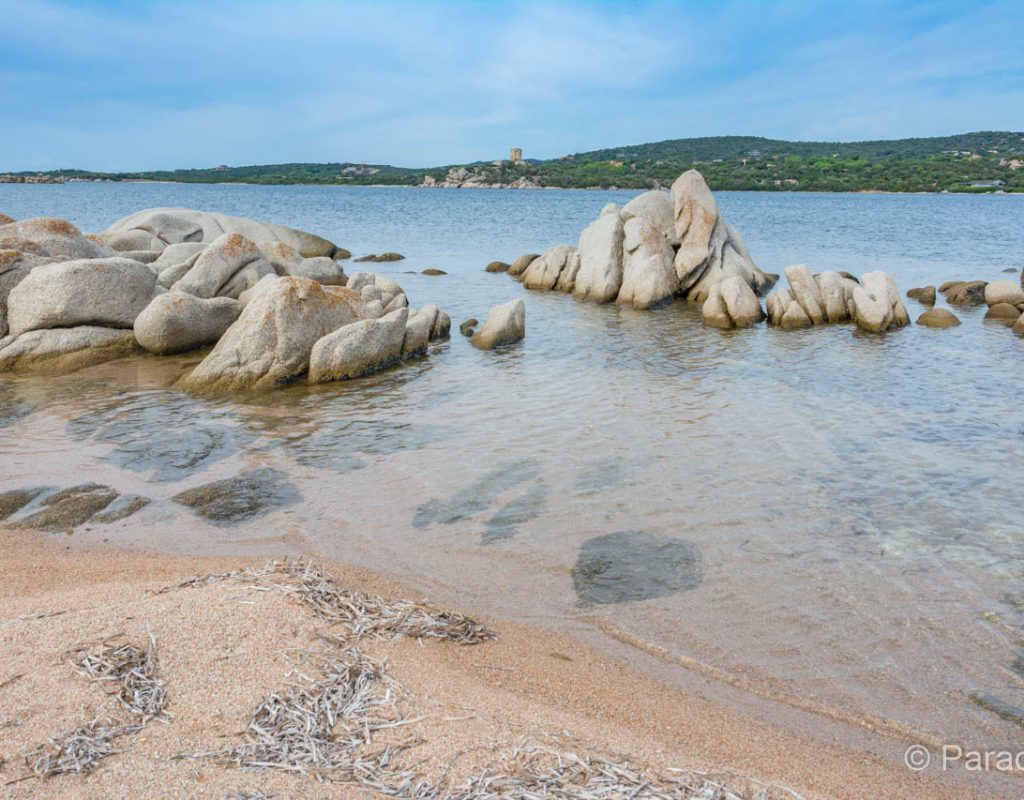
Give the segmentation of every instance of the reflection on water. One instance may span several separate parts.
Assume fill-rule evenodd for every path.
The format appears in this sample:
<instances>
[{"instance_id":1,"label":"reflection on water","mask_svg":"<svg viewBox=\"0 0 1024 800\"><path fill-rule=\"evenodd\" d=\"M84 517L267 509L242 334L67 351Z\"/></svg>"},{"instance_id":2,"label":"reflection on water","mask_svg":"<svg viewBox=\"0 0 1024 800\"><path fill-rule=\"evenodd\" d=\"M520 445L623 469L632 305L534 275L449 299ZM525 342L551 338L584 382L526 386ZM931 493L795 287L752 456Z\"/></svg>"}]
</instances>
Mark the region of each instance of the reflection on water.
<instances>
[{"instance_id":1,"label":"reflection on water","mask_svg":"<svg viewBox=\"0 0 1024 800\"><path fill-rule=\"evenodd\" d=\"M627 192L429 192L311 187L66 186L0 187L0 209L17 217L55 213L93 230L143 206L186 205L260 217L319 231L356 252L403 251L408 261L374 266L402 283L414 306L436 302L457 324L515 296L527 303L527 339L501 352L478 352L460 337L395 370L355 381L230 398L190 397L171 387L200 357L132 358L58 378L0 376L0 513L18 499L8 491L98 482L122 493L107 514L140 497L153 502L115 525L94 519L75 534L205 552L296 530L311 551L399 574L467 607L573 627L585 613L658 648L703 662L772 693L797 695L849 713L880 716L948 742L1019 743L1020 729L983 696L1024 708L1024 676L1013 668L1024 649L1024 540L1020 526L1024 447L1024 341L1000 326L981 325L981 309L957 309L964 325L943 331L912 327L884 336L863 336L847 325L801 331L704 329L697 309L678 304L649 313L577 303L563 294L529 293L506 276L483 273L484 264L575 239L606 202L628 200ZM1024 254L1024 197L724 194L719 201L768 272L805 260L815 269L888 270L903 290L956 278L997 279ZM442 280L411 273L432 265L450 273ZM39 495L11 518L32 514L46 495Z\"/></svg>"}]
</instances>

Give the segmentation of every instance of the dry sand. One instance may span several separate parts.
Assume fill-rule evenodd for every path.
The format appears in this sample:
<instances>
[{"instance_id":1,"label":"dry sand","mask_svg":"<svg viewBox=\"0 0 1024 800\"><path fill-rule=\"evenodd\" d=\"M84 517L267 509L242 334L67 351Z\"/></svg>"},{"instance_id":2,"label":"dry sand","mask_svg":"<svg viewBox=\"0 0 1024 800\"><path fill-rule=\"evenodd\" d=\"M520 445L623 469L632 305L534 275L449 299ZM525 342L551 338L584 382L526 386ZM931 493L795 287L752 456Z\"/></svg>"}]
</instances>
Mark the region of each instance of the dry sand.
<instances>
[{"instance_id":1,"label":"dry sand","mask_svg":"<svg viewBox=\"0 0 1024 800\"><path fill-rule=\"evenodd\" d=\"M367 789L315 781L305 776L227 767L200 760L174 760L177 754L222 749L238 743L255 704L267 693L282 688L295 668L310 670L301 653L324 643L316 635L333 629L287 595L231 581L153 594L189 575L231 571L254 561L180 557L100 549L71 549L61 537L0 530L0 796L14 798L220 798L255 792L278 797L367 797ZM459 783L527 735L568 732L585 746L623 755L653 773L673 768L745 775L793 789L805 798L962 798L982 796L948 775L944 785L884 759L795 735L666 686L567 639L536 628L481 619L498 632L499 640L469 647L431 640L361 640L358 647L372 657L387 658L389 673L409 691L398 703L405 716L424 720L393 732L394 738L417 736L423 743L400 757L431 781L439 778L457 753L450 779ZM71 647L120 634L142 643L150 631L157 638L161 675L168 688L170 722L150 722L139 736L121 739L126 751L106 759L93 774L25 779L25 752L113 707L99 686L74 673L63 654ZM393 581L337 564L322 564L344 587L395 597L410 595Z\"/></svg>"}]
</instances>

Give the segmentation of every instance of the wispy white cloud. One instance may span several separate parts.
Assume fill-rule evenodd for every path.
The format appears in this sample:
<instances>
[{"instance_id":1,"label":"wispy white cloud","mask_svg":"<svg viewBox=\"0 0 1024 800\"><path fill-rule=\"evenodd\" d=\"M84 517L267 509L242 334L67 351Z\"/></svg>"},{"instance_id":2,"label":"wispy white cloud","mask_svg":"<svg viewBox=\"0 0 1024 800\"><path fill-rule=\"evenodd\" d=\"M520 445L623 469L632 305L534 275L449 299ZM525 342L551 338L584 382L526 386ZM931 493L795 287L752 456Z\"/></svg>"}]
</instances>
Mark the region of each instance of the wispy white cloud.
<instances>
[{"instance_id":1,"label":"wispy white cloud","mask_svg":"<svg viewBox=\"0 0 1024 800\"><path fill-rule=\"evenodd\" d=\"M1018 43L1024 8L1017 0L977 4L900 2L843 4L798 0L770 4L743 2L515 2L369 3L304 0L297 2L65 2L61 0L0 0L6 27L0 58L0 169L70 166L118 169L349 159L421 165L497 157L515 143L537 156L672 137L734 133L837 139L926 135L984 128L1024 129L1024 63Z\"/></svg>"}]
</instances>

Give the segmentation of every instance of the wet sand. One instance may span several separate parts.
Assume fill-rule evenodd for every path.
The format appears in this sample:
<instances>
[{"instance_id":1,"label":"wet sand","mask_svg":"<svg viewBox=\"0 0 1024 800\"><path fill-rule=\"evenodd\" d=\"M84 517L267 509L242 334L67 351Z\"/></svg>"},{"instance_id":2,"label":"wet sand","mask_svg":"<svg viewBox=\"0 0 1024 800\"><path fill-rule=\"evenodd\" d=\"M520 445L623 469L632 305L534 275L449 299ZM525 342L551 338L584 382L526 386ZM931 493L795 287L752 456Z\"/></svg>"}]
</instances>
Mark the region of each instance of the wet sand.
<instances>
[{"instance_id":1,"label":"wet sand","mask_svg":"<svg viewBox=\"0 0 1024 800\"><path fill-rule=\"evenodd\" d=\"M220 749L236 742L257 700L286 683L300 653L314 645L326 625L291 598L229 582L159 594L151 593L193 574L225 572L260 563L252 559L173 556L81 545L64 536L0 530L0 796L13 798L130 797L222 797L229 793L260 791L271 796L366 797L365 789L313 783L308 777L221 767L205 761L171 759L178 753ZM656 773L669 768L734 773L791 789L808 798L959 798L997 796L1013 779L991 780L945 774L941 784L931 775L913 773L890 758L806 737L697 697L600 655L569 638L526 625L482 619L499 633L498 641L472 646L402 640L359 644L371 656L388 658L390 674L410 691L402 709L408 718L423 717L410 731L424 742L411 752L424 775L436 780L458 752L451 778L461 780L527 735L567 732L588 747L619 754ZM20 780L25 773L21 755L57 733L90 720L104 700L101 690L73 673L61 655L70 647L118 634L142 641L149 630L156 635L172 718L169 724L150 723L124 753L109 758L92 775ZM336 563L321 563L343 586L391 597L418 596L390 578Z\"/></svg>"}]
</instances>

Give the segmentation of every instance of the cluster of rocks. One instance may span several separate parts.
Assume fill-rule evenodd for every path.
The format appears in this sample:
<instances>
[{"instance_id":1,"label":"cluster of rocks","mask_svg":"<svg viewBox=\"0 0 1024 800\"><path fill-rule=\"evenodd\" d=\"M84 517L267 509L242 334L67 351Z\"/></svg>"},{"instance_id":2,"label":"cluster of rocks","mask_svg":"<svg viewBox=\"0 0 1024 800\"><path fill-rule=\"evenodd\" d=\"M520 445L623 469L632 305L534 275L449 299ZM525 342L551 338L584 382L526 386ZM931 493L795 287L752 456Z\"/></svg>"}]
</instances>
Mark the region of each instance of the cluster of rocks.
<instances>
[{"instance_id":1,"label":"cluster of rocks","mask_svg":"<svg viewBox=\"0 0 1024 800\"><path fill-rule=\"evenodd\" d=\"M304 231L220 214L182 209L150 209L118 221L101 235L84 234L67 221L45 217L24 221L0 220L0 370L26 369L67 372L143 350L163 356L217 343L213 350L184 381L191 388L261 388L289 383L307 375L314 348L318 356L315 381L355 377L425 352L427 342L447 337L451 320L433 305L410 313L406 295L394 280L364 272L348 277L338 262L351 254L327 240ZM390 337L359 335L351 325L363 330L390 329ZM402 322L400 347L394 348L398 319ZM387 254L374 260L394 260L398 254Z\"/></svg>"},{"instance_id":2,"label":"cluster of rocks","mask_svg":"<svg viewBox=\"0 0 1024 800\"><path fill-rule=\"evenodd\" d=\"M507 183L497 182L487 172L459 166L450 168L444 178L439 180L429 175L424 176L420 186L430 188L462 188L466 189L481 188L539 189L544 187L534 178L529 176L521 176Z\"/></svg>"},{"instance_id":3,"label":"cluster of rocks","mask_svg":"<svg viewBox=\"0 0 1024 800\"><path fill-rule=\"evenodd\" d=\"M978 280L945 282L936 290L935 285L910 289L906 295L928 306L934 306L938 294L942 294L950 305L961 307L988 305L984 320L1010 326L1015 333L1024 334L1024 269L1019 280L1004 280L989 282ZM946 328L961 325L959 318L949 309L931 308L918 317L917 323L931 327Z\"/></svg>"},{"instance_id":4,"label":"cluster of rocks","mask_svg":"<svg viewBox=\"0 0 1024 800\"><path fill-rule=\"evenodd\" d=\"M622 207L608 203L601 215L582 232L577 246L556 245L543 254L528 254L502 270L499 263L489 265L489 271L505 271L531 289L569 292L578 300L601 303L616 302L648 310L680 297L703 304L710 296L713 287L732 277L738 278L758 296L771 288L779 276L764 273L755 265L739 232L725 222L701 173L691 169L676 180L669 192L654 190L640 195Z\"/></svg>"},{"instance_id":5,"label":"cluster of rocks","mask_svg":"<svg viewBox=\"0 0 1024 800\"><path fill-rule=\"evenodd\" d=\"M789 286L780 288L766 299L767 317L769 324L785 329L797 329L826 324L853 322L860 328L872 332L882 332L907 325L910 320L894 280L886 273L879 271L868 272L859 279L849 273L828 271L812 274L805 264L787 266L784 270ZM704 310L705 320L709 316L706 302Z\"/></svg>"}]
</instances>

